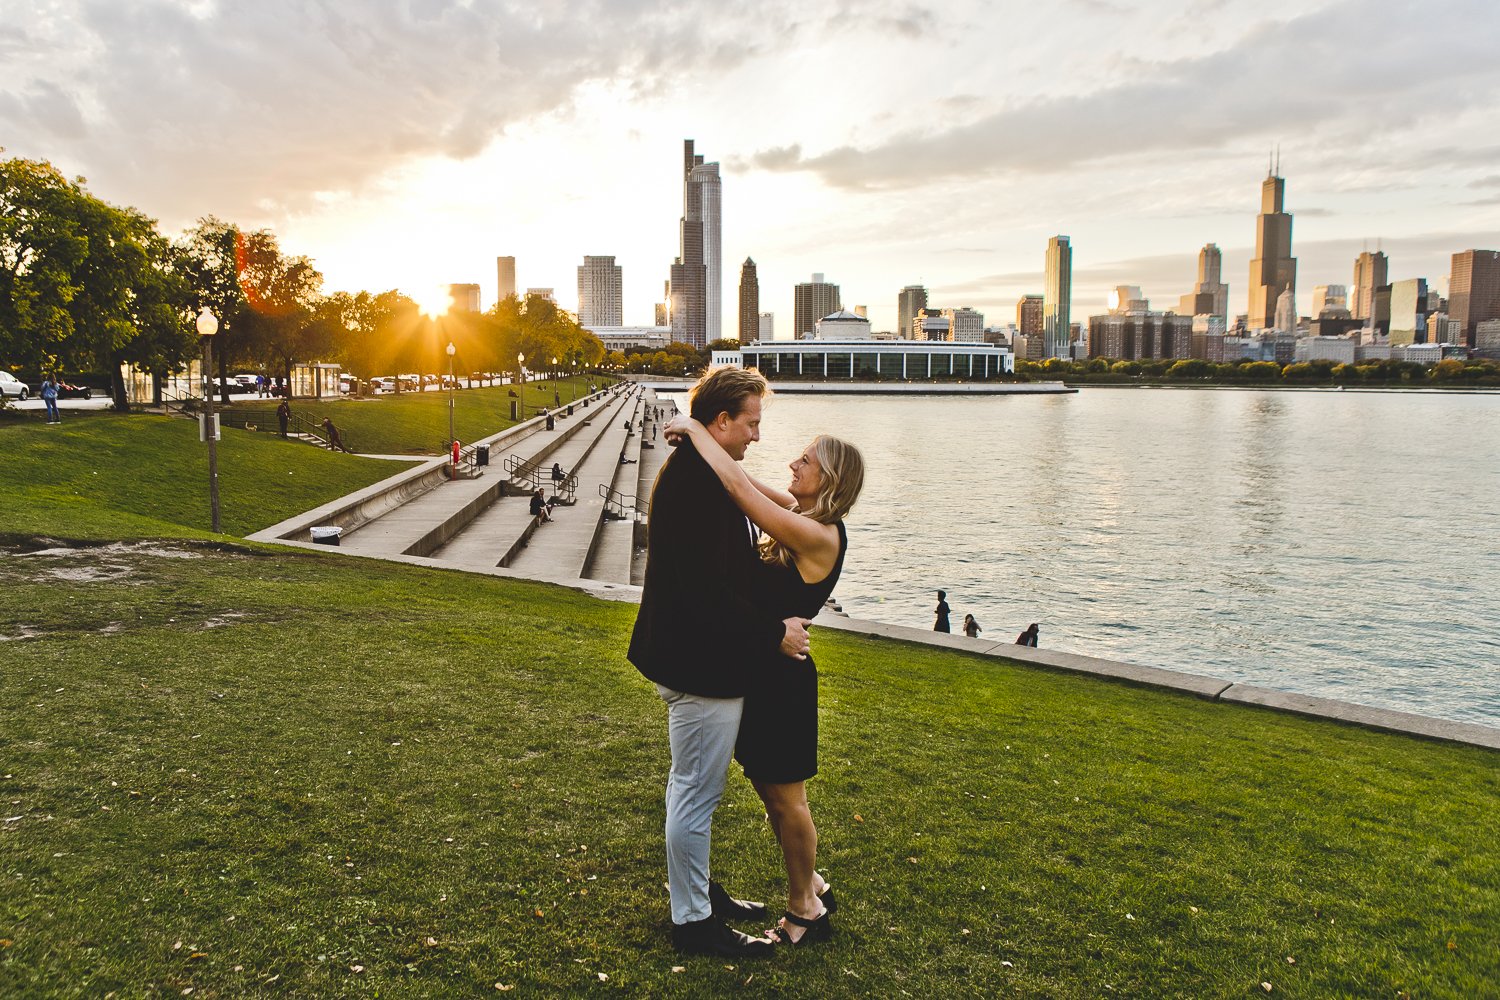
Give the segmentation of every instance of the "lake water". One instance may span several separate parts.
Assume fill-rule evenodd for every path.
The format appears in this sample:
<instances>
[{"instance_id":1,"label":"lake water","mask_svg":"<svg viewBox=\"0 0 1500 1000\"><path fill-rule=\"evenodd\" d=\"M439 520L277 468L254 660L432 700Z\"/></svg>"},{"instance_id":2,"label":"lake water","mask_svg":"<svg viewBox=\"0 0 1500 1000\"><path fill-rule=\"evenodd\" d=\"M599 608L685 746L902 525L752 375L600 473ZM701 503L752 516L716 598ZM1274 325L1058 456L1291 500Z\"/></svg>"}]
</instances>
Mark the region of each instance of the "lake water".
<instances>
[{"instance_id":1,"label":"lake water","mask_svg":"<svg viewBox=\"0 0 1500 1000\"><path fill-rule=\"evenodd\" d=\"M1164 390L1089 387L1074 396L934 398L781 396L767 407L761 439L745 460L752 473L784 486L785 466L818 431L838 434L860 444L868 463L867 489L848 522L851 554L835 595L849 615L930 628L936 588L946 589L955 633L967 612L975 615L988 639L1011 640L1030 622L1040 622L1042 647L1183 670L1279 689L1500 726L1500 395L1423 392L1331 392Z\"/></svg>"}]
</instances>

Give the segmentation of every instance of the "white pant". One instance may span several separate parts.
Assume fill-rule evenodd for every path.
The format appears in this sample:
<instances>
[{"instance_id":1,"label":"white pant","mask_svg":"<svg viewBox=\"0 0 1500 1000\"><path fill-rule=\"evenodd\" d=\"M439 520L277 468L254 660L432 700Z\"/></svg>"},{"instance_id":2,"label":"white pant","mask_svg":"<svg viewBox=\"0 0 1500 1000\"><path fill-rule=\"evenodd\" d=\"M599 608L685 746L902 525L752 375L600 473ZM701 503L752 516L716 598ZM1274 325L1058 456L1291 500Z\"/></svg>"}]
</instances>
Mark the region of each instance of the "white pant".
<instances>
[{"instance_id":1,"label":"white pant","mask_svg":"<svg viewBox=\"0 0 1500 1000\"><path fill-rule=\"evenodd\" d=\"M743 698L712 698L683 693L657 684L658 693L667 704L672 765L666 788L666 818L665 833L672 918L677 925L704 919L712 915L708 892L712 816L723 794L743 709Z\"/></svg>"}]
</instances>

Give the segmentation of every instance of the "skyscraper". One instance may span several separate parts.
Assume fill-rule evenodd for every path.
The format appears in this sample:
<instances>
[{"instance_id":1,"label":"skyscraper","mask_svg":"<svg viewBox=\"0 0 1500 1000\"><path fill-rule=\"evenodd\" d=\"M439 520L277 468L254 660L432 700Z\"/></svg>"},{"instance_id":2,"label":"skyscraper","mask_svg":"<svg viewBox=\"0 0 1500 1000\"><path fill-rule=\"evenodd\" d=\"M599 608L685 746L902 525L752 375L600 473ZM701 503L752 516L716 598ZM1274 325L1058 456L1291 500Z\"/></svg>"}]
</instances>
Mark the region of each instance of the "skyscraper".
<instances>
[{"instance_id":1,"label":"skyscraper","mask_svg":"<svg viewBox=\"0 0 1500 1000\"><path fill-rule=\"evenodd\" d=\"M794 291L794 340L815 332L817 320L842 309L839 286L825 281L823 273L814 273L810 282L796 284Z\"/></svg>"},{"instance_id":2,"label":"skyscraper","mask_svg":"<svg viewBox=\"0 0 1500 1000\"><path fill-rule=\"evenodd\" d=\"M896 322L897 334L899 338L913 338L912 323L914 317L920 316L927 305L927 291L923 285L910 285L903 288L899 294Z\"/></svg>"},{"instance_id":3,"label":"skyscraper","mask_svg":"<svg viewBox=\"0 0 1500 1000\"><path fill-rule=\"evenodd\" d=\"M1291 256L1292 242L1292 216L1284 211L1284 192L1285 180L1270 169L1262 185L1261 212L1257 219L1256 256L1250 263L1248 323L1254 328L1274 328L1277 303L1282 292L1290 289L1295 296L1297 260Z\"/></svg>"},{"instance_id":4,"label":"skyscraper","mask_svg":"<svg viewBox=\"0 0 1500 1000\"><path fill-rule=\"evenodd\" d=\"M577 268L579 312L579 324L586 327L599 326L621 326L623 322L622 293L622 270L615 262L615 256L585 256L582 265Z\"/></svg>"},{"instance_id":5,"label":"skyscraper","mask_svg":"<svg viewBox=\"0 0 1500 1000\"><path fill-rule=\"evenodd\" d=\"M759 315L759 298L757 268L753 259L747 257L742 267L739 289L739 303L737 336L741 344L746 344L758 339Z\"/></svg>"},{"instance_id":6,"label":"skyscraper","mask_svg":"<svg viewBox=\"0 0 1500 1000\"><path fill-rule=\"evenodd\" d=\"M1071 316L1071 249L1069 237L1060 235L1050 238L1046 258L1046 280L1044 292L1043 323L1044 356L1049 357L1066 357L1070 356Z\"/></svg>"},{"instance_id":7,"label":"skyscraper","mask_svg":"<svg viewBox=\"0 0 1500 1000\"><path fill-rule=\"evenodd\" d=\"M1222 254L1216 244L1210 243L1201 248L1198 260L1198 277L1193 292L1180 298L1178 314L1190 316L1204 314L1222 317L1227 317L1227 303L1228 285L1222 282Z\"/></svg>"},{"instance_id":8,"label":"skyscraper","mask_svg":"<svg viewBox=\"0 0 1500 1000\"><path fill-rule=\"evenodd\" d=\"M516 293L516 259L512 256L497 256L497 303Z\"/></svg>"},{"instance_id":9,"label":"skyscraper","mask_svg":"<svg viewBox=\"0 0 1500 1000\"><path fill-rule=\"evenodd\" d=\"M718 163L705 163L702 156L694 153L694 140L684 140L683 177L683 215L680 221L680 254L671 269L670 291L672 338L700 348L722 335L721 193Z\"/></svg>"},{"instance_id":10,"label":"skyscraper","mask_svg":"<svg viewBox=\"0 0 1500 1000\"><path fill-rule=\"evenodd\" d=\"M1448 304L1449 317L1461 324L1460 342L1471 347L1476 346L1476 331L1478 322L1500 318L1500 252L1473 249L1452 255Z\"/></svg>"},{"instance_id":11,"label":"skyscraper","mask_svg":"<svg viewBox=\"0 0 1500 1000\"><path fill-rule=\"evenodd\" d=\"M769 341L774 339L774 332L775 328L774 317L774 313L770 312L761 312L758 317L758 335L757 339L761 341Z\"/></svg>"},{"instance_id":12,"label":"skyscraper","mask_svg":"<svg viewBox=\"0 0 1500 1000\"><path fill-rule=\"evenodd\" d=\"M1353 278L1353 300L1351 304L1351 316L1356 319L1369 320L1375 317L1375 302L1377 289L1388 284L1388 257L1382 252L1378 251L1374 253L1364 252L1356 259Z\"/></svg>"},{"instance_id":13,"label":"skyscraper","mask_svg":"<svg viewBox=\"0 0 1500 1000\"><path fill-rule=\"evenodd\" d=\"M1332 318L1348 316L1347 289L1342 285L1319 285L1314 288L1310 315L1314 319L1322 318L1326 312Z\"/></svg>"}]
</instances>

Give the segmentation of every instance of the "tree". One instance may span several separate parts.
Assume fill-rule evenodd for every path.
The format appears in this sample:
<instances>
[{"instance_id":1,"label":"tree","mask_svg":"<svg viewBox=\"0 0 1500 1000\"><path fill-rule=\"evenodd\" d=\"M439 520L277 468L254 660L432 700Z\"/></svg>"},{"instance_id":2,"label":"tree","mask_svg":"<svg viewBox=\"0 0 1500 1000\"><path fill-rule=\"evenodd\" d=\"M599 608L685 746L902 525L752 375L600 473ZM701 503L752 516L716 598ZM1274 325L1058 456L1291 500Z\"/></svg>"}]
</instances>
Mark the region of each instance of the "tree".
<instances>
[{"instance_id":1,"label":"tree","mask_svg":"<svg viewBox=\"0 0 1500 1000\"><path fill-rule=\"evenodd\" d=\"M243 238L238 227L209 216L199 220L196 226L186 232L178 243L181 272L188 285L191 310L195 315L206 307L217 317L220 326L213 342L219 362L219 377L223 385L223 404L228 406L227 374L230 360L243 354L245 336L241 337L241 320L246 311L246 297L241 285Z\"/></svg>"},{"instance_id":2,"label":"tree","mask_svg":"<svg viewBox=\"0 0 1500 1000\"><path fill-rule=\"evenodd\" d=\"M74 330L74 318L69 306L78 291L76 272L88 253L88 242L78 223L78 207L84 196L78 185L68 181L50 163L14 158L0 161L0 353L36 369L54 366Z\"/></svg>"},{"instance_id":3,"label":"tree","mask_svg":"<svg viewBox=\"0 0 1500 1000\"><path fill-rule=\"evenodd\" d=\"M1171 379L1198 379L1208 377L1211 373L1211 368L1207 361L1196 359L1183 359L1177 361L1167 369L1166 376Z\"/></svg>"},{"instance_id":4,"label":"tree","mask_svg":"<svg viewBox=\"0 0 1500 1000\"><path fill-rule=\"evenodd\" d=\"M307 257L282 255L276 237L266 229L242 235L238 243L239 282L245 297L245 306L240 315L242 341L239 346L247 359L252 359L280 372L290 386L293 368L299 363L311 362L331 352L336 329L340 327L339 305L325 306L320 294L322 276Z\"/></svg>"}]
</instances>

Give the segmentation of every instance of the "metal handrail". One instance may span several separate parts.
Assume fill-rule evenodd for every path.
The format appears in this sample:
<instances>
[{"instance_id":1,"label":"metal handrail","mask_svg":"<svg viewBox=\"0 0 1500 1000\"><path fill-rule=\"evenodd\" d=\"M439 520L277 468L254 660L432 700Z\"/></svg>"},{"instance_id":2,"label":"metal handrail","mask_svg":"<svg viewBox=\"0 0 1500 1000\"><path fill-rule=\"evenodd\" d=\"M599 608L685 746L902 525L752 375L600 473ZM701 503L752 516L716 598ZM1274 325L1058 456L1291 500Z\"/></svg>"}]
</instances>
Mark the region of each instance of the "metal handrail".
<instances>
[{"instance_id":1,"label":"metal handrail","mask_svg":"<svg viewBox=\"0 0 1500 1000\"><path fill-rule=\"evenodd\" d=\"M642 500L636 495L627 495L601 482L598 488L600 497L605 501L605 515L622 520L628 517L636 519L649 515L650 504L648 500Z\"/></svg>"},{"instance_id":2,"label":"metal handrail","mask_svg":"<svg viewBox=\"0 0 1500 1000\"><path fill-rule=\"evenodd\" d=\"M513 480L528 482L534 488L540 487L540 465L516 455L512 454L506 458L503 464L506 471Z\"/></svg>"}]
</instances>

